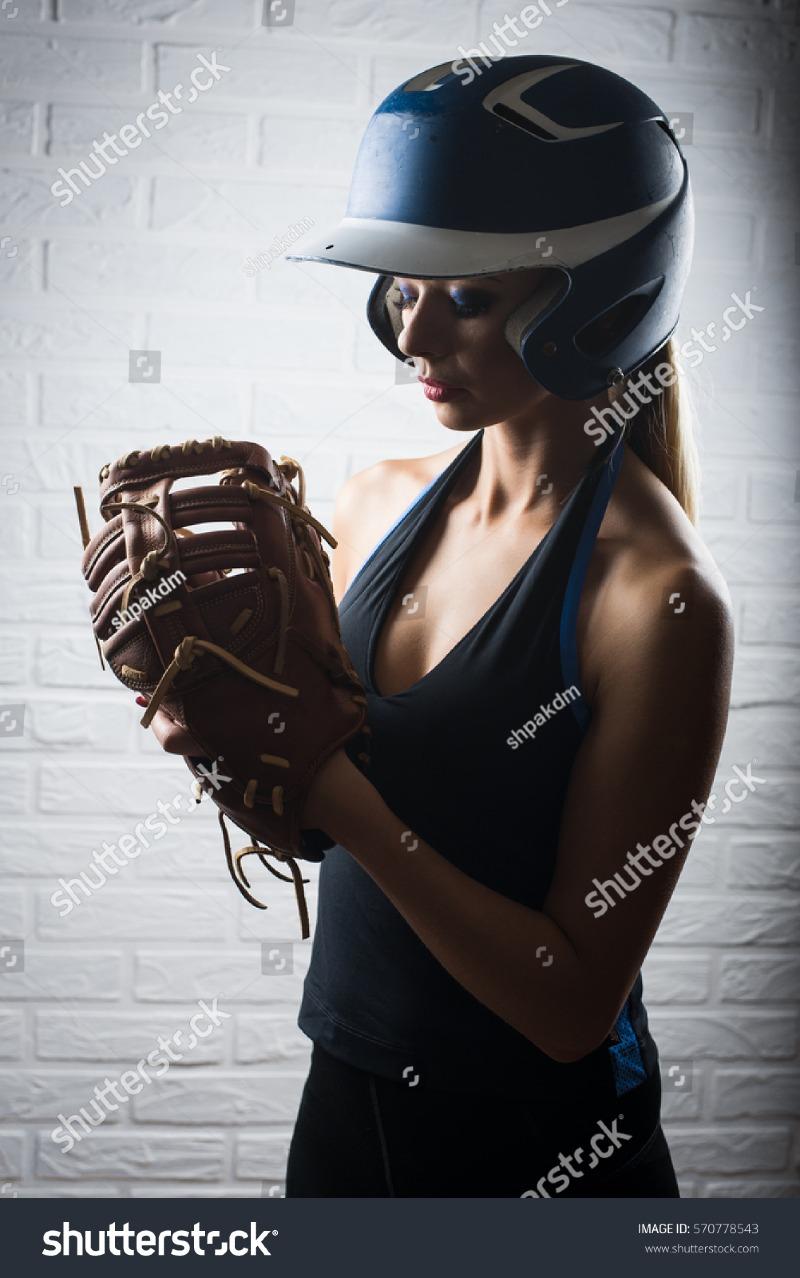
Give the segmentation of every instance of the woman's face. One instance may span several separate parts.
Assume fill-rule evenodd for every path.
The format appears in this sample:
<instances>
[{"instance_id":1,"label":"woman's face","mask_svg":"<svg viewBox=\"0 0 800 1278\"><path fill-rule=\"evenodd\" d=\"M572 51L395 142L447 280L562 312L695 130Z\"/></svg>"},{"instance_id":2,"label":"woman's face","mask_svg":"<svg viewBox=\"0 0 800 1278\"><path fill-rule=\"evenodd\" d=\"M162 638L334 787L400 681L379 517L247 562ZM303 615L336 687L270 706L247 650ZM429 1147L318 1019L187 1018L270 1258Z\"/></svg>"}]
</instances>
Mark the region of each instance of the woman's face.
<instances>
[{"instance_id":1,"label":"woman's face","mask_svg":"<svg viewBox=\"0 0 800 1278\"><path fill-rule=\"evenodd\" d=\"M424 280L395 276L387 294L387 305L400 313L403 327L397 343L405 358L412 357L418 375L460 388L461 392L445 402L433 401L440 423L452 429L472 430L524 416L548 393L534 381L504 336L504 326L510 314L541 287L550 273L538 267L473 278Z\"/></svg>"}]
</instances>

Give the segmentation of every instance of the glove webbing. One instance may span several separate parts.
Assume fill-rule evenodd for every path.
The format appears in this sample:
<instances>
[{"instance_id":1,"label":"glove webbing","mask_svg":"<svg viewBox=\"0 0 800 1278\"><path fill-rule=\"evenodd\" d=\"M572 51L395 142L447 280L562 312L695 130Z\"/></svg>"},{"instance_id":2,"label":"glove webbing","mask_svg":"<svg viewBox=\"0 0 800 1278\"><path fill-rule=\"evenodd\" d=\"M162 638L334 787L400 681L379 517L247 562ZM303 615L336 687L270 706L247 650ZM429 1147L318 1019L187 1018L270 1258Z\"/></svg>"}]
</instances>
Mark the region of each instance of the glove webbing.
<instances>
[{"instance_id":1,"label":"glove webbing","mask_svg":"<svg viewBox=\"0 0 800 1278\"><path fill-rule=\"evenodd\" d=\"M152 498L145 502L121 501L112 499L101 507L101 513L105 512L106 506L114 510L126 509L137 510L151 515L162 525L165 535L164 545L158 550L152 550L145 554L141 561L138 571L131 578L125 588L121 599L120 610L124 612L126 610L132 589L140 580L153 581L162 571L166 572L171 565L168 556L173 531L154 507L158 503L158 498Z\"/></svg>"}]
</instances>

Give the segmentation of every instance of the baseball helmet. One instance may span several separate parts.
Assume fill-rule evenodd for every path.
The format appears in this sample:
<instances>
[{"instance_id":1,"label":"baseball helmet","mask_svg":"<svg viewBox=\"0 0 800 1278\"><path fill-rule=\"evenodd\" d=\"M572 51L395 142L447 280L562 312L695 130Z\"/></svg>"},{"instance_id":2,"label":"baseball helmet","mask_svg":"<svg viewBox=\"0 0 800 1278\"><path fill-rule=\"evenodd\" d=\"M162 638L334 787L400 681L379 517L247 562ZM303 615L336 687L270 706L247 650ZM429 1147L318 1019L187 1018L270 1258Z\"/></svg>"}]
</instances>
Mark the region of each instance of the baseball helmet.
<instances>
[{"instance_id":1,"label":"baseball helmet","mask_svg":"<svg viewBox=\"0 0 800 1278\"><path fill-rule=\"evenodd\" d=\"M553 394L572 401L591 398L636 369L666 343L676 327L693 248L693 205L687 164L666 115L654 101L624 77L574 57L505 56L476 71L465 60L443 63L410 78L392 91L373 112L357 153L345 215L338 225L286 259L316 261L379 273L366 304L369 323L381 342L399 360L405 359L397 344L403 317L385 302L394 276L424 279L477 277L515 269L548 268L543 284L506 319L505 336L533 378Z\"/></svg>"}]
</instances>

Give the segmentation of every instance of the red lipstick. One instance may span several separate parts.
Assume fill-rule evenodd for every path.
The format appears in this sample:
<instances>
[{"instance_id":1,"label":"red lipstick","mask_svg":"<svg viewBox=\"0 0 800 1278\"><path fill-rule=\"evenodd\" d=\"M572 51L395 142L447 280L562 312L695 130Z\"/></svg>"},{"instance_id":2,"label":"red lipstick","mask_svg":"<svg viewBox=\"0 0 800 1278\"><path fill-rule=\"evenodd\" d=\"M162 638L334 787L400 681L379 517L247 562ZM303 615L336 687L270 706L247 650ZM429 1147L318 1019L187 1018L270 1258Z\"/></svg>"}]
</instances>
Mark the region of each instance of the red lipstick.
<instances>
[{"instance_id":1,"label":"red lipstick","mask_svg":"<svg viewBox=\"0 0 800 1278\"><path fill-rule=\"evenodd\" d=\"M422 385L425 397L435 402L446 402L466 393L465 389L429 378L420 377L419 380Z\"/></svg>"}]
</instances>

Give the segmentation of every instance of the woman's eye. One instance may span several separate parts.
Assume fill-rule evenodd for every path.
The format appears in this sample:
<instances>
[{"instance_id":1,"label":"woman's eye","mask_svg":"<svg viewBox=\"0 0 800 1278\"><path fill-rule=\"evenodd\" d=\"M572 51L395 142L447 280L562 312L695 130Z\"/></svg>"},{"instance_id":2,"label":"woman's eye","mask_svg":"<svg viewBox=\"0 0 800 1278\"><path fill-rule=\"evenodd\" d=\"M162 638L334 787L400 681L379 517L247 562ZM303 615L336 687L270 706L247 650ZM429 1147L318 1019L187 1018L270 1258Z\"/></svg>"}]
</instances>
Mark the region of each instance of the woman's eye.
<instances>
[{"instance_id":1,"label":"woman's eye","mask_svg":"<svg viewBox=\"0 0 800 1278\"><path fill-rule=\"evenodd\" d=\"M488 309L490 300L476 294L460 299L450 297L458 317L468 318L479 314ZM416 301L415 297L397 292L388 299L395 309L402 312L407 309L409 303Z\"/></svg>"}]
</instances>

